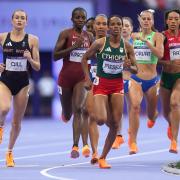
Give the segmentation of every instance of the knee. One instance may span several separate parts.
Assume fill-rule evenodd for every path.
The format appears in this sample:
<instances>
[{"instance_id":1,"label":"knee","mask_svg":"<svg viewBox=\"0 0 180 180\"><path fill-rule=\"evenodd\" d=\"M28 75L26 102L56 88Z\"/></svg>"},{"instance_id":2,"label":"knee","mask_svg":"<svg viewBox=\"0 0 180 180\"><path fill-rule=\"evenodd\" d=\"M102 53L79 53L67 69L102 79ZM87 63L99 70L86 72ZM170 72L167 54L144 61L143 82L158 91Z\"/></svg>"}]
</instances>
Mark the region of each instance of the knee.
<instances>
[{"instance_id":1,"label":"knee","mask_svg":"<svg viewBox=\"0 0 180 180\"><path fill-rule=\"evenodd\" d=\"M178 110L180 106L180 104L176 101L175 101L171 103L170 106L171 110L174 111Z\"/></svg>"},{"instance_id":2,"label":"knee","mask_svg":"<svg viewBox=\"0 0 180 180\"><path fill-rule=\"evenodd\" d=\"M131 110L135 113L140 113L140 105L131 105Z\"/></svg>"},{"instance_id":3,"label":"knee","mask_svg":"<svg viewBox=\"0 0 180 180\"><path fill-rule=\"evenodd\" d=\"M82 114L83 113L83 109L80 107L76 107L75 109L74 107L74 112L72 112L76 115L77 114Z\"/></svg>"},{"instance_id":4,"label":"knee","mask_svg":"<svg viewBox=\"0 0 180 180\"><path fill-rule=\"evenodd\" d=\"M8 113L10 109L10 107L3 107L3 109L2 107L0 111L1 115L2 116L6 116Z\"/></svg>"},{"instance_id":5,"label":"knee","mask_svg":"<svg viewBox=\"0 0 180 180\"><path fill-rule=\"evenodd\" d=\"M118 131L120 123L116 121L112 121L114 122L111 122L111 127L116 131Z\"/></svg>"},{"instance_id":6,"label":"knee","mask_svg":"<svg viewBox=\"0 0 180 180\"><path fill-rule=\"evenodd\" d=\"M96 118L95 113L90 113L89 115L90 119L90 123L92 121L96 121Z\"/></svg>"}]
</instances>

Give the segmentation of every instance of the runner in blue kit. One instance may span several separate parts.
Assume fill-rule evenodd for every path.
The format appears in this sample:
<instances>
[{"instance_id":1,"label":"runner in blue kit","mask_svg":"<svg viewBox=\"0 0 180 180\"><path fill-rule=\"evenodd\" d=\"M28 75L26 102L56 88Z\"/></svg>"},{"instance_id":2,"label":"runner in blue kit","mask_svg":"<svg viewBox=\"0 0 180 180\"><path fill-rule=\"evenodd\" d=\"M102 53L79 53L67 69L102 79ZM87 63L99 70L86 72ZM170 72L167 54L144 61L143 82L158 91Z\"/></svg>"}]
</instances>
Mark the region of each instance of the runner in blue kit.
<instances>
[{"instance_id":1,"label":"runner in blue kit","mask_svg":"<svg viewBox=\"0 0 180 180\"><path fill-rule=\"evenodd\" d=\"M147 10L141 12L138 19L140 24L141 31L136 33L132 33L134 50L138 68L138 73L135 75L131 75L130 85L129 90L130 107L129 116L129 142L130 154L134 154L138 152L137 143L137 135L139 127L139 122L140 108L143 97L145 95L147 102L147 113L148 119L147 124L150 129L154 124L158 114L157 109L158 94L159 86L159 80L157 74L156 68L158 60L158 58L162 58L164 50L163 45L163 38L162 34L154 31L154 16L152 12Z\"/></svg>"}]
</instances>

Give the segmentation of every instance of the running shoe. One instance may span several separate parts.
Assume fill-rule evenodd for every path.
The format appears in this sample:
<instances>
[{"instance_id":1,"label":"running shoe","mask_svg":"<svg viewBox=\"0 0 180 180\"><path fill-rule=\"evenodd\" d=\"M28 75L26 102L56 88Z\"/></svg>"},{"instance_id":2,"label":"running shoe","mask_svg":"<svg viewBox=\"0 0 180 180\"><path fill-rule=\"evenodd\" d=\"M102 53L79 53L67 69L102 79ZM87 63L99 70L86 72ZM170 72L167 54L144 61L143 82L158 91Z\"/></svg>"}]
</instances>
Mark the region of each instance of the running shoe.
<instances>
[{"instance_id":1,"label":"running shoe","mask_svg":"<svg viewBox=\"0 0 180 180\"><path fill-rule=\"evenodd\" d=\"M96 152L92 154L91 163L93 165L97 163L98 163L98 158L99 160L97 152Z\"/></svg>"},{"instance_id":2,"label":"running shoe","mask_svg":"<svg viewBox=\"0 0 180 180\"><path fill-rule=\"evenodd\" d=\"M14 167L15 165L12 151L8 151L6 154L6 166L9 167Z\"/></svg>"},{"instance_id":3,"label":"running shoe","mask_svg":"<svg viewBox=\"0 0 180 180\"><path fill-rule=\"evenodd\" d=\"M148 128L152 128L155 124L155 120L150 120L150 118L147 122L147 126Z\"/></svg>"},{"instance_id":4,"label":"running shoe","mask_svg":"<svg viewBox=\"0 0 180 180\"><path fill-rule=\"evenodd\" d=\"M177 144L176 140L172 140L171 143L169 151L171 153L178 153L177 146Z\"/></svg>"},{"instance_id":5,"label":"running shoe","mask_svg":"<svg viewBox=\"0 0 180 180\"><path fill-rule=\"evenodd\" d=\"M2 143L3 135L3 127L0 127L0 145Z\"/></svg>"},{"instance_id":6,"label":"running shoe","mask_svg":"<svg viewBox=\"0 0 180 180\"><path fill-rule=\"evenodd\" d=\"M167 131L167 135L170 140L172 140L172 133L171 126L168 126Z\"/></svg>"},{"instance_id":7,"label":"running shoe","mask_svg":"<svg viewBox=\"0 0 180 180\"><path fill-rule=\"evenodd\" d=\"M138 152L137 144L134 142L129 145L130 151L129 153L130 155L135 154Z\"/></svg>"},{"instance_id":8,"label":"running shoe","mask_svg":"<svg viewBox=\"0 0 180 180\"><path fill-rule=\"evenodd\" d=\"M99 166L99 168L106 169L110 169L111 167L112 166L108 164L105 159L102 158L98 160Z\"/></svg>"},{"instance_id":9,"label":"running shoe","mask_svg":"<svg viewBox=\"0 0 180 180\"><path fill-rule=\"evenodd\" d=\"M71 158L75 158L74 159L79 157L79 148L77 146L73 146L71 153Z\"/></svg>"},{"instance_id":10,"label":"running shoe","mask_svg":"<svg viewBox=\"0 0 180 180\"><path fill-rule=\"evenodd\" d=\"M82 153L85 158L86 156L86 158L90 156L90 149L88 145L85 145L82 149Z\"/></svg>"},{"instance_id":11,"label":"running shoe","mask_svg":"<svg viewBox=\"0 0 180 180\"><path fill-rule=\"evenodd\" d=\"M120 145L124 143L124 140L122 136L121 135L117 135L115 140L112 146L112 149L116 149L120 148Z\"/></svg>"}]
</instances>

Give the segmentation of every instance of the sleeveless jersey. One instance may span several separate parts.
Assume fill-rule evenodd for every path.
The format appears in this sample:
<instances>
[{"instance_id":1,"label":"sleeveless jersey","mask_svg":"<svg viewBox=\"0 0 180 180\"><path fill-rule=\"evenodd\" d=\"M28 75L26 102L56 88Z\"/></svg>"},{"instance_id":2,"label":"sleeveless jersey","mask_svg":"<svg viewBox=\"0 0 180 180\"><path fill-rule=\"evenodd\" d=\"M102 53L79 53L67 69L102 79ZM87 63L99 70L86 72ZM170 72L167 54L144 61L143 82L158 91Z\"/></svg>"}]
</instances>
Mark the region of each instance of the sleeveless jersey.
<instances>
[{"instance_id":1,"label":"sleeveless jersey","mask_svg":"<svg viewBox=\"0 0 180 180\"><path fill-rule=\"evenodd\" d=\"M169 61L177 60L179 59L180 61L180 29L177 37L170 35L170 34L167 29L163 34L165 35L164 53L164 57L161 59L164 60L168 61L171 60Z\"/></svg>"},{"instance_id":2,"label":"sleeveless jersey","mask_svg":"<svg viewBox=\"0 0 180 180\"><path fill-rule=\"evenodd\" d=\"M146 44L147 43L140 41L142 40L135 39L133 43L135 55L136 60L138 64L157 64L158 58L158 57L153 54ZM153 39L155 32L151 32L150 34L145 37L145 39L149 41L153 46L154 44ZM142 34L140 31L140 36L142 36Z\"/></svg>"},{"instance_id":3,"label":"sleeveless jersey","mask_svg":"<svg viewBox=\"0 0 180 180\"><path fill-rule=\"evenodd\" d=\"M10 33L8 33L8 34L5 41L3 45L3 62L5 65L5 71L3 71L1 75L3 78L3 76L14 77L14 76L17 77L15 78L28 76L28 72L27 71L30 64L28 63L27 59L23 57L24 52L25 50L29 50L31 52L28 41L28 34L25 34L25 35L22 41L16 42L11 40L10 37Z\"/></svg>"},{"instance_id":4,"label":"sleeveless jersey","mask_svg":"<svg viewBox=\"0 0 180 180\"><path fill-rule=\"evenodd\" d=\"M84 41L81 47L73 50L68 56L63 59L63 66L60 75L61 76L64 78L75 75L80 77L81 80L84 76L84 72L83 74L81 62L82 57L90 46L90 40L87 32L85 31L83 31L82 34L84 38ZM74 44L78 37L76 32L72 29L70 37L67 41L64 48L66 49L66 48L70 47Z\"/></svg>"},{"instance_id":5,"label":"sleeveless jersey","mask_svg":"<svg viewBox=\"0 0 180 180\"><path fill-rule=\"evenodd\" d=\"M123 65L125 58L126 53L125 51L124 42L121 38L120 42L120 46L117 48L115 48L111 47L109 40L109 37L106 37L105 39L105 43L103 49L102 48L101 52L97 53L97 76L109 79L118 78L122 77Z\"/></svg>"}]
</instances>

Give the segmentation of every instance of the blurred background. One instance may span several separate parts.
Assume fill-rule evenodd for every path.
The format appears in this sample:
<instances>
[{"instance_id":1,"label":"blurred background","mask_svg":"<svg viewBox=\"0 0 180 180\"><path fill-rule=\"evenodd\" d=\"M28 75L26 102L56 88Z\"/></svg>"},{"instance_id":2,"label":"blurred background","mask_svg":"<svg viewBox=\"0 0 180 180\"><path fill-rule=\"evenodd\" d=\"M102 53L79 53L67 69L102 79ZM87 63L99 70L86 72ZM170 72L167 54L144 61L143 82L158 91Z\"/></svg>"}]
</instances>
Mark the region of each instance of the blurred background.
<instances>
[{"instance_id":1,"label":"blurred background","mask_svg":"<svg viewBox=\"0 0 180 180\"><path fill-rule=\"evenodd\" d=\"M61 108L56 86L57 78L62 66L62 61L53 62L52 53L60 31L64 29L72 26L71 17L72 10L76 7L82 7L86 9L88 18L100 13L104 13L108 16L112 14L118 14L122 16L128 16L132 18L134 23L134 31L137 31L138 27L137 15L143 10L151 8L155 10L155 28L159 31L164 31L164 13L167 9L176 8L180 8L180 0L0 0L0 32L6 32L11 30L11 17L14 10L18 9L22 9L26 11L28 16L28 25L26 29L27 32L38 36L40 43L40 58L42 67L40 72L31 71L31 81L30 79L31 86L30 97L27 109L25 114L26 118L31 117L48 117L59 118L61 113ZM0 51L0 62L2 62L2 48ZM142 113L145 112L145 106L143 101L143 108ZM159 112L160 110L160 103L159 105ZM126 107L125 112L126 114Z\"/></svg>"}]
</instances>

